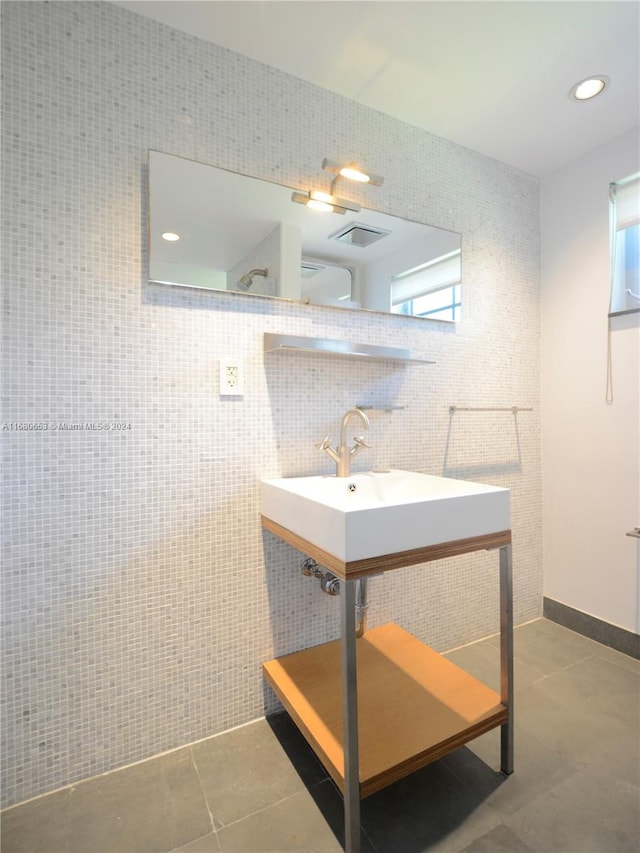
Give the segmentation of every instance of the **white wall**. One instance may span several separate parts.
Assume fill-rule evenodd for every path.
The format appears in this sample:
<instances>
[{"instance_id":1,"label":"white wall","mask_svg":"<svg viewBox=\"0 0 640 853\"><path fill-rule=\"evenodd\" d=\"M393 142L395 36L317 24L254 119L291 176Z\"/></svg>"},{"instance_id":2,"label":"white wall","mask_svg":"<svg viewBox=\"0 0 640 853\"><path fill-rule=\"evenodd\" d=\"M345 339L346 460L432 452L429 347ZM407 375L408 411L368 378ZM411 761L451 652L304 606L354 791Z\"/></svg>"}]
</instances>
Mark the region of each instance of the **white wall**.
<instances>
[{"instance_id":1,"label":"white wall","mask_svg":"<svg viewBox=\"0 0 640 853\"><path fill-rule=\"evenodd\" d=\"M543 555L545 596L628 630L638 631L638 542L624 533L640 523L640 335L638 316L612 321L613 403L606 403L607 317L609 301L609 183L640 170L639 135L635 131L589 153L544 179L541 184L541 312L542 332L541 379L543 452Z\"/></svg>"}]
</instances>

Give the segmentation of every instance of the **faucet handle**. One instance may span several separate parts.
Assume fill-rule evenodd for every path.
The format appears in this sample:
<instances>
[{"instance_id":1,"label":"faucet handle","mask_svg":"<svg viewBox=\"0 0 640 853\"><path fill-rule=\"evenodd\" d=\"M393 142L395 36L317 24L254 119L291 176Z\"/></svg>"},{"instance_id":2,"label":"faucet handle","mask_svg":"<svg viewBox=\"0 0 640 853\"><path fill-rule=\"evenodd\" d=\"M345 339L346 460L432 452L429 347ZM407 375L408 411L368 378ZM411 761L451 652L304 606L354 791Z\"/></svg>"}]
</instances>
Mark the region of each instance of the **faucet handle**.
<instances>
[{"instance_id":1,"label":"faucet handle","mask_svg":"<svg viewBox=\"0 0 640 853\"><path fill-rule=\"evenodd\" d=\"M339 454L332 445L329 436L325 436L322 442L316 445L318 449L325 452L337 463L340 461L340 456Z\"/></svg>"},{"instance_id":2,"label":"faucet handle","mask_svg":"<svg viewBox=\"0 0 640 853\"><path fill-rule=\"evenodd\" d=\"M355 436L354 439L354 446L350 449L349 454L351 457L355 457L363 448L370 448L371 446L364 438L363 436Z\"/></svg>"},{"instance_id":3,"label":"faucet handle","mask_svg":"<svg viewBox=\"0 0 640 853\"><path fill-rule=\"evenodd\" d=\"M373 446L365 440L364 436L355 436L354 439L355 445L358 449L363 448L370 448Z\"/></svg>"}]
</instances>

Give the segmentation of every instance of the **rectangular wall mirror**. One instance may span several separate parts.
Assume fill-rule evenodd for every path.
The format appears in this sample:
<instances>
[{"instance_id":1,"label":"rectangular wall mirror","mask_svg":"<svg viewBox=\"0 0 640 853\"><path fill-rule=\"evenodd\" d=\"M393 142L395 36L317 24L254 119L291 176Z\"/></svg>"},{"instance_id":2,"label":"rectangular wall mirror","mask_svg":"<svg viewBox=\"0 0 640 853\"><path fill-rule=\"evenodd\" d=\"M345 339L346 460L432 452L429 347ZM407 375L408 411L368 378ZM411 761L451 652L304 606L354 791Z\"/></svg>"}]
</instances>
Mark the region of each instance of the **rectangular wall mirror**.
<instances>
[{"instance_id":1,"label":"rectangular wall mirror","mask_svg":"<svg viewBox=\"0 0 640 853\"><path fill-rule=\"evenodd\" d=\"M149 279L154 282L299 301L354 310L369 310L455 322L461 318L461 236L456 233L366 209L343 215L318 211L291 201L295 189L160 152L149 151Z\"/></svg>"}]
</instances>

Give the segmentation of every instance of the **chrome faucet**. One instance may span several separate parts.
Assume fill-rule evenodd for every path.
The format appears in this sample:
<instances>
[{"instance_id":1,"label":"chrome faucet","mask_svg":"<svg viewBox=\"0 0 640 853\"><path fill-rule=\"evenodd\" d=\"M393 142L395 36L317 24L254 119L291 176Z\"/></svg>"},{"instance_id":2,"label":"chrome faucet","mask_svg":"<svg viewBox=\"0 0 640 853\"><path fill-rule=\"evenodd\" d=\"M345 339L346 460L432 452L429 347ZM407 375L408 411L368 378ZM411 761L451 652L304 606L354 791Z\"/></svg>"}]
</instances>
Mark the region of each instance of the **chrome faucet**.
<instances>
[{"instance_id":1,"label":"chrome faucet","mask_svg":"<svg viewBox=\"0 0 640 853\"><path fill-rule=\"evenodd\" d=\"M322 442L317 445L318 448L324 451L335 461L337 466L336 473L337 477L346 477L350 476L350 461L354 457L365 447L372 446L366 442L362 436L354 437L354 443L351 448L347 447L346 430L348 424L352 417L357 416L362 422L365 428L368 429L370 425L369 419L365 412L360 409L355 408L347 411L342 420L340 435L340 443L337 451L332 445L329 436L325 437Z\"/></svg>"}]
</instances>

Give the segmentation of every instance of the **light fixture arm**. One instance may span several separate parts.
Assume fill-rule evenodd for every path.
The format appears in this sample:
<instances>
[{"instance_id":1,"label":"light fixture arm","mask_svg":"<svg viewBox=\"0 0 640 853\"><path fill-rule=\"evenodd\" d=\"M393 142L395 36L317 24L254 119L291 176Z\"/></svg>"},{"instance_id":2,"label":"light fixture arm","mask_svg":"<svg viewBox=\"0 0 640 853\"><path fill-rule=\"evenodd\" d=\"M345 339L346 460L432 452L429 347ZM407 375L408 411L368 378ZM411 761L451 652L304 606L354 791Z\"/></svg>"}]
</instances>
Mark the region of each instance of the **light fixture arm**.
<instances>
[{"instance_id":1,"label":"light fixture arm","mask_svg":"<svg viewBox=\"0 0 640 853\"><path fill-rule=\"evenodd\" d=\"M335 190L337 185L339 181L343 179L343 177L339 172L333 179L331 182L330 189L330 193L335 196L336 194Z\"/></svg>"}]
</instances>

